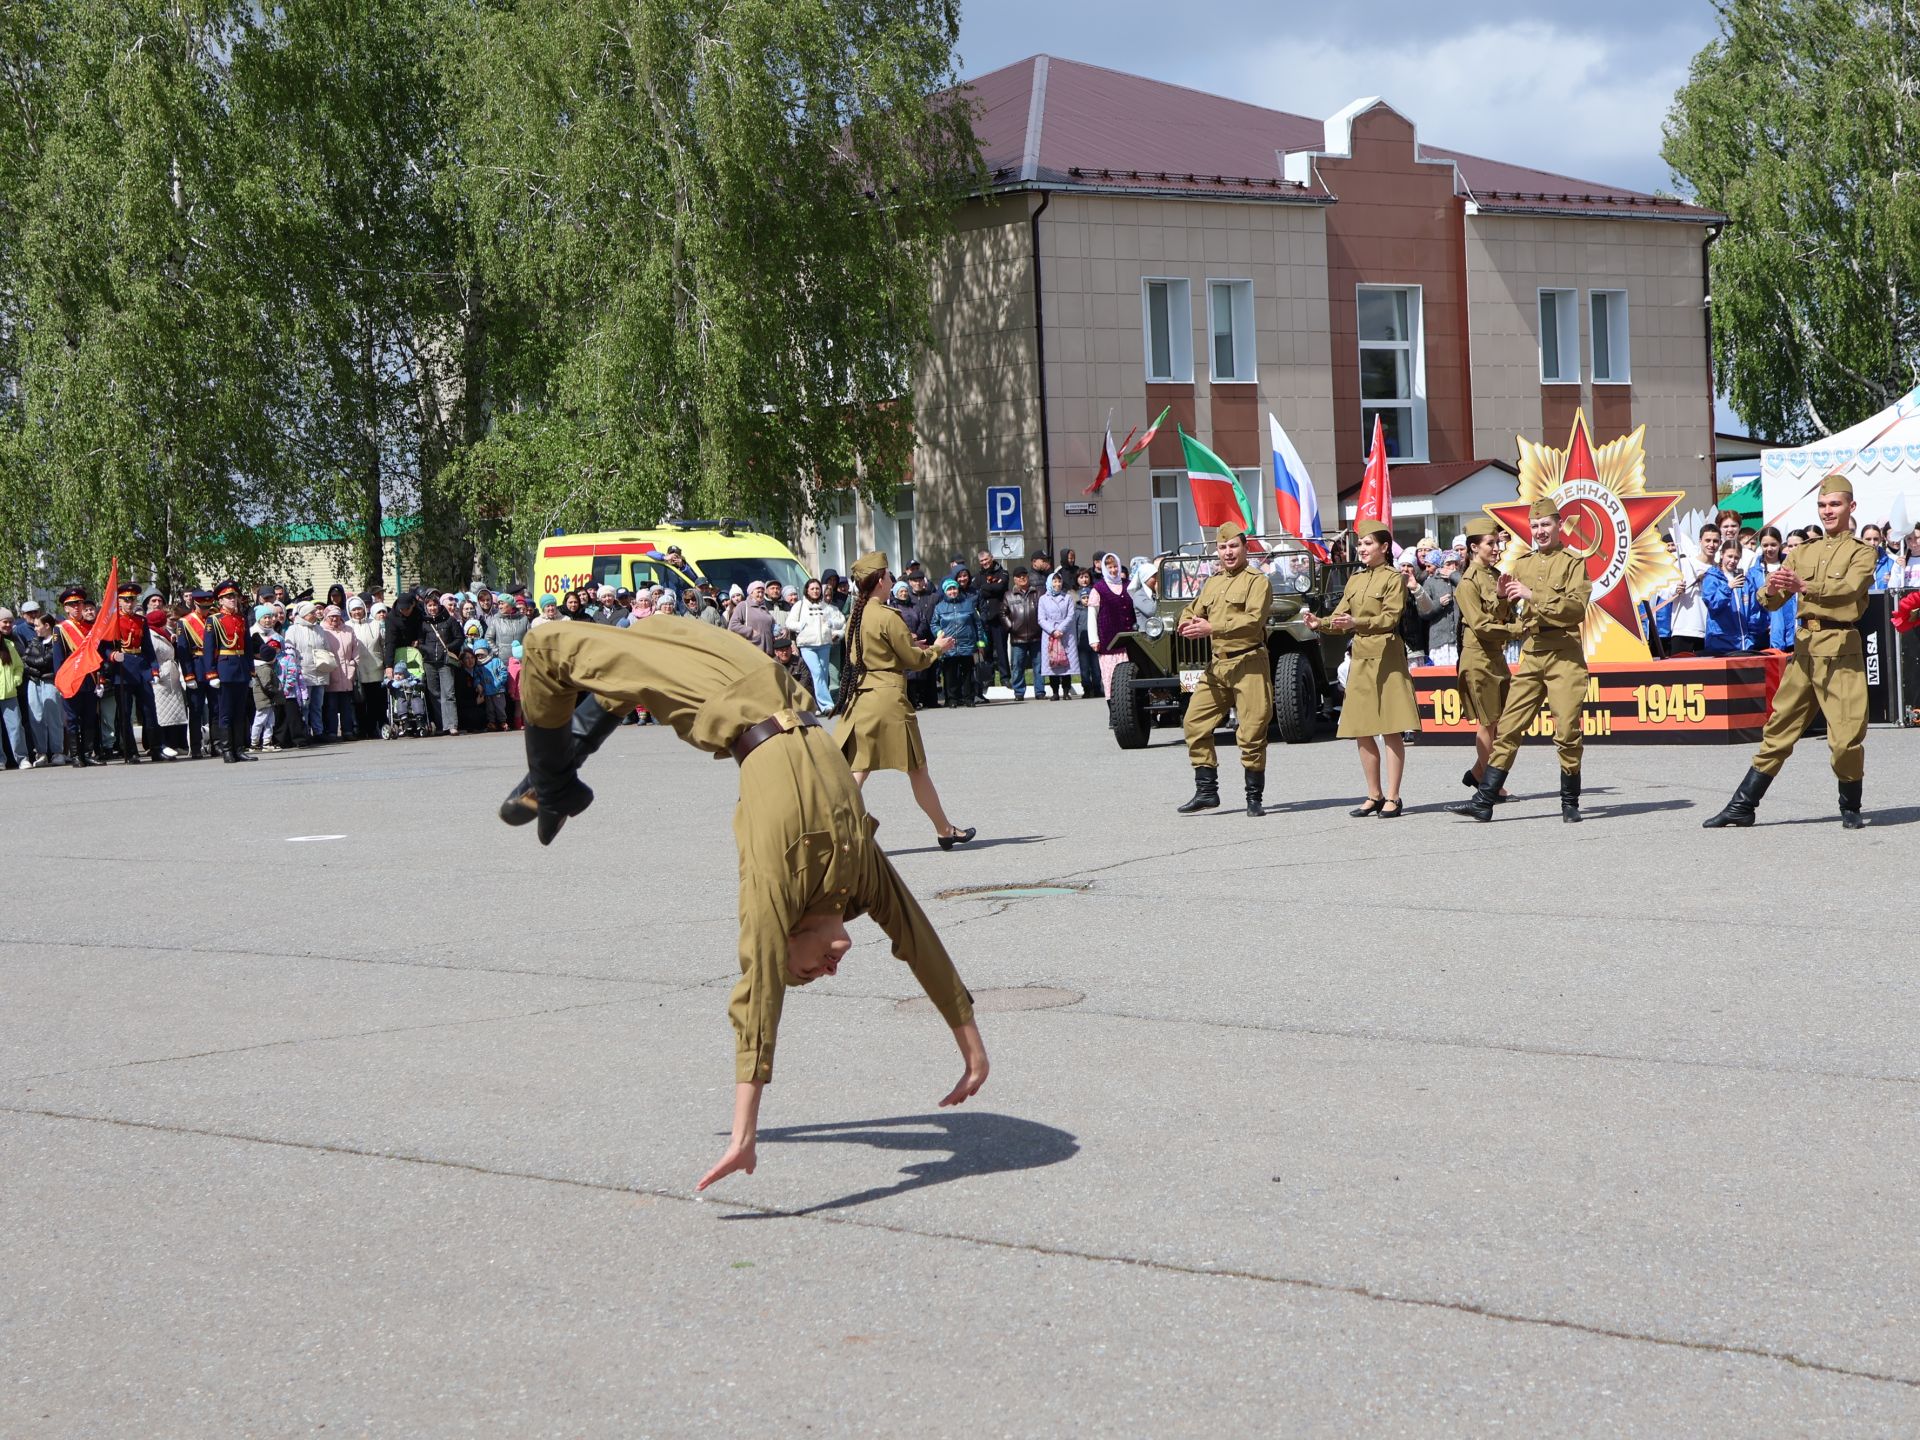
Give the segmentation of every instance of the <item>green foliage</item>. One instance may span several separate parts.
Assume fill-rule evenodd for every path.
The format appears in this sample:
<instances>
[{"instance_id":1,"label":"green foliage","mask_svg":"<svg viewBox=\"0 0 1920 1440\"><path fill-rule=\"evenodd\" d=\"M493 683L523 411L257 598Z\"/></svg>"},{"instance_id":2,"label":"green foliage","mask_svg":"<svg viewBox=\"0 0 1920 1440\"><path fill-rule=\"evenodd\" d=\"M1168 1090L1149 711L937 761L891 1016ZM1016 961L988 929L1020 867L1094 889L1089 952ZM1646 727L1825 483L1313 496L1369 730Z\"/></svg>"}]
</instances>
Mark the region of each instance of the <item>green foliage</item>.
<instances>
[{"instance_id":1,"label":"green foliage","mask_svg":"<svg viewBox=\"0 0 1920 1440\"><path fill-rule=\"evenodd\" d=\"M1817 438L1865 418L1905 394L1920 377L1920 40L1904 0L1730 0L1721 6L1722 36L1698 55L1669 118L1664 156L1700 203L1729 215L1730 224L1713 249L1711 283L1716 379L1756 432L1787 443Z\"/></svg>"},{"instance_id":2,"label":"green foliage","mask_svg":"<svg viewBox=\"0 0 1920 1440\"><path fill-rule=\"evenodd\" d=\"M522 555L546 529L650 522L666 509L755 515L783 527L850 484L889 498L911 455L913 412L906 377L927 334L930 263L957 194L981 179L966 108L946 101L957 18L943 0L305 0L264 8L243 0L0 0L0 582L99 577L113 553L130 573L173 583L218 569L263 576L288 525L340 526L367 567L387 514L418 515L425 572L462 579L481 555Z\"/></svg>"}]
</instances>

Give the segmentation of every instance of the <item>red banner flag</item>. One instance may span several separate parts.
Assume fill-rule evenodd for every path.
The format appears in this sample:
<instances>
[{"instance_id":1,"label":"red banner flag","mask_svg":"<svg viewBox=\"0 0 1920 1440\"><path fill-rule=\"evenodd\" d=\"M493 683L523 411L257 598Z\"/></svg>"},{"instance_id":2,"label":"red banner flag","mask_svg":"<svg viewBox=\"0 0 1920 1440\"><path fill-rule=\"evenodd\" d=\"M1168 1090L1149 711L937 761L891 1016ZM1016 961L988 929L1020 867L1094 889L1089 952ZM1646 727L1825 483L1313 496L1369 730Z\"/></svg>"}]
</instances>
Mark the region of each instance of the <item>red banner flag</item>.
<instances>
[{"instance_id":1,"label":"red banner flag","mask_svg":"<svg viewBox=\"0 0 1920 1440\"><path fill-rule=\"evenodd\" d=\"M1380 417L1376 415L1370 454L1359 498L1356 520L1361 521L1375 520L1392 528L1392 499L1390 474L1384 446L1383 431Z\"/></svg>"},{"instance_id":2,"label":"red banner flag","mask_svg":"<svg viewBox=\"0 0 1920 1440\"><path fill-rule=\"evenodd\" d=\"M111 563L109 578L96 617L81 646L63 662L56 674L56 689L64 698L73 699L87 679L101 665L100 642L116 631L117 556Z\"/></svg>"}]
</instances>

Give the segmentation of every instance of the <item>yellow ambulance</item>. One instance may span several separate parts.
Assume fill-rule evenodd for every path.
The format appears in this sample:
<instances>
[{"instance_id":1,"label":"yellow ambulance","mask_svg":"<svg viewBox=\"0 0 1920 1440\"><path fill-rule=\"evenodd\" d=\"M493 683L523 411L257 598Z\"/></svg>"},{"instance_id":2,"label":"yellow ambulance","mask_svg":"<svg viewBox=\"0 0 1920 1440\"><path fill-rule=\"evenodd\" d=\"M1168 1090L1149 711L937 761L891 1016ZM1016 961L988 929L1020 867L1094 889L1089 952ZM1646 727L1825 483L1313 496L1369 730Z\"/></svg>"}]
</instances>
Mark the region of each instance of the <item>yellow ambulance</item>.
<instances>
[{"instance_id":1,"label":"yellow ambulance","mask_svg":"<svg viewBox=\"0 0 1920 1440\"><path fill-rule=\"evenodd\" d=\"M753 579L803 589L807 576L797 557L776 537L746 529L728 521L667 520L650 529L558 535L542 540L535 553L533 595L563 595L574 588L605 585L633 590L659 583L679 592L692 583L710 582L723 597L737 583L743 590Z\"/></svg>"}]
</instances>

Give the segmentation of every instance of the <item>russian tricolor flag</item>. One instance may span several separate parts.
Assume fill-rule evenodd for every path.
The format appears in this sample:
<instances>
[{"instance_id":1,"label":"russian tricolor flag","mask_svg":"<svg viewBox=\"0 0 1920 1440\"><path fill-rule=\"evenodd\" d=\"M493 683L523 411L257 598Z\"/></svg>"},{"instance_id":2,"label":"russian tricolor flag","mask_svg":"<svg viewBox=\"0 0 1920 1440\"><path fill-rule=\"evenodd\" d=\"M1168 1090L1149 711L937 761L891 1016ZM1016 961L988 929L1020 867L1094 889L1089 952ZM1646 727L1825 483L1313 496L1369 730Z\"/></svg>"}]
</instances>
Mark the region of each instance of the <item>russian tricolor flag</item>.
<instances>
[{"instance_id":1,"label":"russian tricolor flag","mask_svg":"<svg viewBox=\"0 0 1920 1440\"><path fill-rule=\"evenodd\" d=\"M1328 558L1320 520L1315 490L1297 450L1274 414L1269 412L1277 529L1305 540L1312 554L1323 561Z\"/></svg>"}]
</instances>

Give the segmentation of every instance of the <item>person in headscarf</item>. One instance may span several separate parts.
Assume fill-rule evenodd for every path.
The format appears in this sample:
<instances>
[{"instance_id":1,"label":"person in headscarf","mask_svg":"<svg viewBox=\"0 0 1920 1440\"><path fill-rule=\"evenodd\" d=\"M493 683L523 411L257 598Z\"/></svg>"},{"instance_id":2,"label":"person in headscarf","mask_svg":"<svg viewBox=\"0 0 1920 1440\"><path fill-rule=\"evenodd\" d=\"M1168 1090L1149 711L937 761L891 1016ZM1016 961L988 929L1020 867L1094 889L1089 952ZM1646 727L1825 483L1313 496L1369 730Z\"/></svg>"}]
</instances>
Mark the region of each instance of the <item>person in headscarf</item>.
<instances>
[{"instance_id":1,"label":"person in headscarf","mask_svg":"<svg viewBox=\"0 0 1920 1440\"><path fill-rule=\"evenodd\" d=\"M1042 637L1040 675L1046 678L1050 700L1072 697L1071 680L1076 673L1075 597L1065 590L1061 571L1055 570L1048 575L1048 591L1039 601L1037 612Z\"/></svg>"},{"instance_id":2,"label":"person in headscarf","mask_svg":"<svg viewBox=\"0 0 1920 1440\"><path fill-rule=\"evenodd\" d=\"M1113 672L1125 655L1116 647L1119 635L1136 629L1136 609L1130 593L1127 575L1114 552L1107 552L1098 559L1098 572L1091 589L1088 603L1093 649L1098 658L1102 690L1110 692Z\"/></svg>"}]
</instances>

